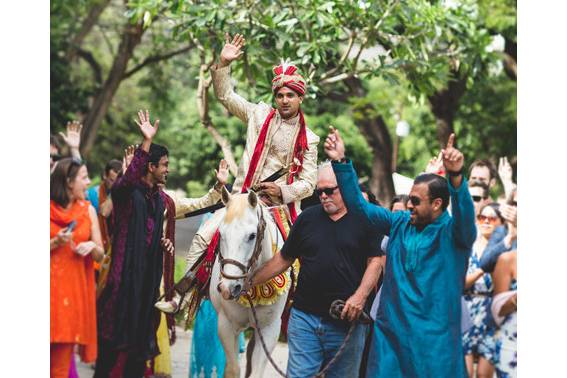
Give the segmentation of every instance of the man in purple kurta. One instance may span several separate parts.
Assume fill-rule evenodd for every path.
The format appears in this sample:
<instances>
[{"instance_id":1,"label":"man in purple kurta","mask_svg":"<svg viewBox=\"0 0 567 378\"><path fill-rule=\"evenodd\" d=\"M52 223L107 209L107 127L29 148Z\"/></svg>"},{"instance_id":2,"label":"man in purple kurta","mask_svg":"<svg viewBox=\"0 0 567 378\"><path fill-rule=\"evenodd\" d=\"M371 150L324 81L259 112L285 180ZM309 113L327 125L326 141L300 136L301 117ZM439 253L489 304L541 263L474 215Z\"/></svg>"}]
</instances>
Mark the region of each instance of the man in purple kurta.
<instances>
[{"instance_id":1,"label":"man in purple kurta","mask_svg":"<svg viewBox=\"0 0 567 378\"><path fill-rule=\"evenodd\" d=\"M152 143L159 124L158 119L153 127L149 121L148 111L139 113L139 126L144 139L140 147L135 151L133 159L123 176L117 179L112 188L115 223L112 251L112 263L106 286L97 303L99 335L99 356L96 366L95 377L140 377L144 375L145 362L160 353L156 338L156 332L160 319L159 311L152 306L159 296L159 290L163 272L163 246L166 241L163 237L163 224L165 205L171 199L157 186L166 182L168 171L168 152L165 147Z\"/></svg>"}]
</instances>

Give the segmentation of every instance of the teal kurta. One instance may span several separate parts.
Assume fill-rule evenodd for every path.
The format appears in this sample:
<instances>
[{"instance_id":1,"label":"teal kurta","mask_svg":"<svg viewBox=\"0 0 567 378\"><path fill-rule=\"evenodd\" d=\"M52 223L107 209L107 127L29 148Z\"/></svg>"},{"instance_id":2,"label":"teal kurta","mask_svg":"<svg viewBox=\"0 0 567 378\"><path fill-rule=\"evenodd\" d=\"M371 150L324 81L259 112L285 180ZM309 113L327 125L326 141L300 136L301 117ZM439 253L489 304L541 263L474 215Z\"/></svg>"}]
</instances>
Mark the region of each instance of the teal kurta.
<instances>
[{"instance_id":1,"label":"teal kurta","mask_svg":"<svg viewBox=\"0 0 567 378\"><path fill-rule=\"evenodd\" d=\"M431 224L420 231L410 223L410 211L392 212L366 202L360 193L357 176L350 162L346 164L332 163L347 211L364 215L378 234L389 234L386 265L381 299L374 326L374 334L368 362L367 377L466 377L466 372L462 346L461 323L461 300L468 261L476 234L474 208L465 178L458 189L453 188L449 181L452 215L445 211Z\"/></svg>"}]
</instances>

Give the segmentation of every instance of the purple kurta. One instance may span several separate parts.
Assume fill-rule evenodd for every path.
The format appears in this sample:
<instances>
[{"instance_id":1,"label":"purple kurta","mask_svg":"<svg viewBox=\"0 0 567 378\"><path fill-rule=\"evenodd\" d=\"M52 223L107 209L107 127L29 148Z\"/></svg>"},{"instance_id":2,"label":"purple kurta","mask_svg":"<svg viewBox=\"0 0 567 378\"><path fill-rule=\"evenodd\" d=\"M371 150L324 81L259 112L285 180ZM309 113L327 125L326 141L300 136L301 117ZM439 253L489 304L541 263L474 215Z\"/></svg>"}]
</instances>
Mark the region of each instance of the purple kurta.
<instances>
[{"instance_id":1,"label":"purple kurta","mask_svg":"<svg viewBox=\"0 0 567 378\"><path fill-rule=\"evenodd\" d=\"M133 213L132 190L136 187L141 187L148 188L148 185L142 181L149 158L149 154L140 148L136 148L133 160L124 174L116 180L112 188L112 195L114 210L114 220L115 224L114 229L111 266L106 287L111 292L104 295L108 298L105 302L102 311L107 314L114 314L119 290L121 283L124 259L125 254L129 220ZM114 325L113 316L104 316L101 323L100 331L103 337L108 339L112 338ZM145 238L147 247L149 247L155 230L155 225L153 217L148 217L146 223L146 233ZM163 203L165 203L167 194L155 187L149 193L154 194L158 191ZM154 207L157 204L151 203Z\"/></svg>"}]
</instances>

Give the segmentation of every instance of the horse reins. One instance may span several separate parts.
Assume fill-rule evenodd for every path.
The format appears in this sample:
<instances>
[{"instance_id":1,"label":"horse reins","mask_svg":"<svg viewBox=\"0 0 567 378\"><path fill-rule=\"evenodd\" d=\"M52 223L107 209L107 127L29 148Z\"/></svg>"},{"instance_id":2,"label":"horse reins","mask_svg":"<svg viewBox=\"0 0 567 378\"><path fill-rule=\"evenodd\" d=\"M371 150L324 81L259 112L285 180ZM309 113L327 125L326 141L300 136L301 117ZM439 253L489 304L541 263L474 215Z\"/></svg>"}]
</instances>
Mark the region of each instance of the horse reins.
<instances>
[{"instance_id":1,"label":"horse reins","mask_svg":"<svg viewBox=\"0 0 567 378\"><path fill-rule=\"evenodd\" d=\"M257 231L256 240L252 256L249 261L247 266L237 260L224 258L219 248L218 256L220 265L220 273L223 278L234 280L237 279L248 279L248 275L258 259L261 252L263 238L266 225L262 209L260 208L259 222ZM250 305L255 324L255 328L258 332L261 344L268 360L277 372L283 377L287 377L285 373L278 367L268 351L263 336L259 327L255 307L248 293L244 294ZM343 342L335 355L314 377L322 377L343 352L353 332L356 325L356 321L352 321ZM340 300L335 300L331 305L329 312L333 318L339 319L341 311L344 306L344 301ZM224 272L224 266L228 264L238 267L244 274L240 275L230 275ZM360 322L367 322L368 316L363 311Z\"/></svg>"},{"instance_id":2,"label":"horse reins","mask_svg":"<svg viewBox=\"0 0 567 378\"><path fill-rule=\"evenodd\" d=\"M344 340L333 358L314 376L315 378L324 377L324 375L332 365L344 351L345 347L353 332L357 322L366 323L372 323L372 320L368 314L363 311L358 320L352 321ZM283 377L287 378L287 376L277 365L269 353L260 329L258 326L258 321L256 311L251 299L246 293L246 297L250 305L256 327L255 328L258 332L262 347L269 361L277 372ZM336 319L340 319L340 315L345 304L345 302L341 300L335 300L331 305L329 311L330 316Z\"/></svg>"}]
</instances>

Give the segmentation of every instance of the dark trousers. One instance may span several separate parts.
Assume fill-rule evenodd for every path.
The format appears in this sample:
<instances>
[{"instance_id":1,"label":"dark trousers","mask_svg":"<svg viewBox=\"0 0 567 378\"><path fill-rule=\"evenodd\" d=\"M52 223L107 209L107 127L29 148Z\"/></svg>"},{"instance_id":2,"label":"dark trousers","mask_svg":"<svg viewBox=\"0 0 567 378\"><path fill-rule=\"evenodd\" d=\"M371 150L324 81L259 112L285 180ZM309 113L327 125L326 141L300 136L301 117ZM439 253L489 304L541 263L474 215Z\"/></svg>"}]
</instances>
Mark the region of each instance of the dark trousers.
<instances>
[{"instance_id":1,"label":"dark trousers","mask_svg":"<svg viewBox=\"0 0 567 378\"><path fill-rule=\"evenodd\" d=\"M134 351L118 351L109 347L105 342L99 344L98 357L96 363L95 373L93 378L143 378L146 367L146 360L142 357L140 357L141 353L137 353Z\"/></svg>"}]
</instances>

